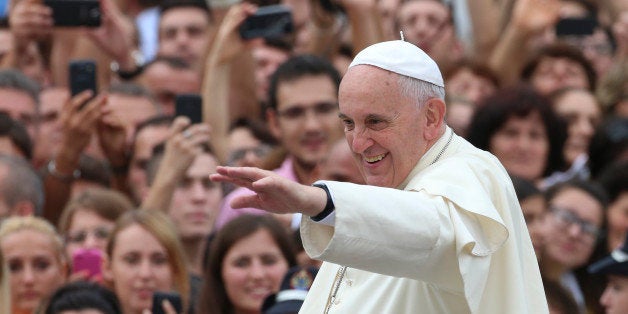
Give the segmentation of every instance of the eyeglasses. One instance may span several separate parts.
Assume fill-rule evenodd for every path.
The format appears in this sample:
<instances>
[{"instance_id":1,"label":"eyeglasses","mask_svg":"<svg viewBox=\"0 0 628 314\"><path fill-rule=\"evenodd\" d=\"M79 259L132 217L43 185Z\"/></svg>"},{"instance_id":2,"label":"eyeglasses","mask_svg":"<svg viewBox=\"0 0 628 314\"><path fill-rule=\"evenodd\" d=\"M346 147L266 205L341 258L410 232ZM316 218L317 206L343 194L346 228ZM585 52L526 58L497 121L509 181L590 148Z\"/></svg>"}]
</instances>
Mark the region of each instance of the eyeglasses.
<instances>
[{"instance_id":1,"label":"eyeglasses","mask_svg":"<svg viewBox=\"0 0 628 314\"><path fill-rule=\"evenodd\" d=\"M230 155L228 159L230 163L243 159L249 152L253 153L256 156L260 158L264 157L271 149L270 145L261 144L255 147L238 149L233 151Z\"/></svg>"},{"instance_id":2,"label":"eyeglasses","mask_svg":"<svg viewBox=\"0 0 628 314\"><path fill-rule=\"evenodd\" d=\"M336 112L338 108L338 104L336 103L322 102L310 107L299 106L295 106L288 108L284 110L278 110L277 112L279 116L285 119L294 121L303 119L306 115L308 111L313 111L316 117L320 117L329 115Z\"/></svg>"},{"instance_id":3,"label":"eyeglasses","mask_svg":"<svg viewBox=\"0 0 628 314\"><path fill-rule=\"evenodd\" d=\"M583 233L593 239L597 238L599 232L599 228L592 223L584 220L574 213L566 209L561 208L554 206L550 206L550 211L553 213L556 220L562 229L565 229L575 224L579 226Z\"/></svg>"},{"instance_id":4,"label":"eyeglasses","mask_svg":"<svg viewBox=\"0 0 628 314\"><path fill-rule=\"evenodd\" d=\"M82 230L70 233L65 237L67 243L80 244L85 242L87 238L90 233L98 240L106 240L109 236L110 232L110 228L104 227L98 227L91 230Z\"/></svg>"}]
</instances>

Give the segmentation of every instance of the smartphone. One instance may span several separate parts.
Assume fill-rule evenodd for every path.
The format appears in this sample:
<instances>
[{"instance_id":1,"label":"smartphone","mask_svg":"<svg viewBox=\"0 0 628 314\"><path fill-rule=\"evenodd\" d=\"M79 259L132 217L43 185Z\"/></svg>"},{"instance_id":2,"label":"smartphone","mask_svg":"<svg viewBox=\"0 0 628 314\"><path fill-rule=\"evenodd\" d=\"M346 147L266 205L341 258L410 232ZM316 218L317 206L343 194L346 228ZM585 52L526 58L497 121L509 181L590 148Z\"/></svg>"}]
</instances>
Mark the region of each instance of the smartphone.
<instances>
[{"instance_id":1,"label":"smartphone","mask_svg":"<svg viewBox=\"0 0 628 314\"><path fill-rule=\"evenodd\" d=\"M582 36L589 35L593 34L595 29L598 25L597 19L590 17L585 17L581 18L565 18L561 19L556 23L555 30L557 37L568 36Z\"/></svg>"},{"instance_id":2,"label":"smartphone","mask_svg":"<svg viewBox=\"0 0 628 314\"><path fill-rule=\"evenodd\" d=\"M286 6L280 5L261 6L254 14L246 18L244 22L240 26L239 30L241 38L245 39L260 38L279 38L293 31L293 24L291 10Z\"/></svg>"},{"instance_id":3,"label":"smartphone","mask_svg":"<svg viewBox=\"0 0 628 314\"><path fill-rule=\"evenodd\" d=\"M167 314L163 309L162 305L164 300L168 300L175 310L176 313L183 313L181 298L179 294L175 292L167 292L155 291L153 295L152 310L152 314Z\"/></svg>"},{"instance_id":4,"label":"smartphone","mask_svg":"<svg viewBox=\"0 0 628 314\"><path fill-rule=\"evenodd\" d=\"M54 24L55 26L70 27L77 27L81 26L92 27L97 27L101 25L101 9L99 0L45 0L44 4L52 9Z\"/></svg>"},{"instance_id":5,"label":"smartphone","mask_svg":"<svg viewBox=\"0 0 628 314\"><path fill-rule=\"evenodd\" d=\"M97 86L96 63L94 60L87 59L85 60L74 60L70 61L69 66L69 83L72 97L86 90L92 90L94 97L97 92Z\"/></svg>"},{"instance_id":6,"label":"smartphone","mask_svg":"<svg viewBox=\"0 0 628 314\"><path fill-rule=\"evenodd\" d=\"M80 249L73 253L72 260L72 269L73 273L84 271L86 270L89 278L97 277L101 275L102 258L102 254L100 250L96 249Z\"/></svg>"},{"instance_id":7,"label":"smartphone","mask_svg":"<svg viewBox=\"0 0 628 314\"><path fill-rule=\"evenodd\" d=\"M190 120L192 124L197 124L202 122L203 115L202 108L202 99L200 95L196 94L178 94L175 99L175 116L186 116Z\"/></svg>"}]
</instances>

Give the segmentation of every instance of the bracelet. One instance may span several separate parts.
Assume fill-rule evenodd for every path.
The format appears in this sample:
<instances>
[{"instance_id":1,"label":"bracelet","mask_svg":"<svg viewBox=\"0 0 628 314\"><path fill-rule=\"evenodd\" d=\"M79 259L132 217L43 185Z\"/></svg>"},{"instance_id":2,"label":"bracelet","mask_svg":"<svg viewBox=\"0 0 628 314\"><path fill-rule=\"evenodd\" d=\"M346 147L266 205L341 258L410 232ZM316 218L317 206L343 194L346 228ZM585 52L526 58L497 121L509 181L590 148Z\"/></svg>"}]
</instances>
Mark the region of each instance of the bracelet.
<instances>
[{"instance_id":1,"label":"bracelet","mask_svg":"<svg viewBox=\"0 0 628 314\"><path fill-rule=\"evenodd\" d=\"M48 163L46 168L48 173L49 174L54 178L62 182L67 183L71 183L72 181L80 178L81 174L80 170L77 169L72 172L72 174L64 174L57 171L56 164L54 159L51 159Z\"/></svg>"},{"instance_id":2,"label":"bracelet","mask_svg":"<svg viewBox=\"0 0 628 314\"><path fill-rule=\"evenodd\" d=\"M324 190L327 196L327 201L325 207L322 212L321 212L315 216L311 217L311 219L315 221L319 221L325 218L335 210L335 206L332 199L331 195L326 185L321 183L316 183L312 185L312 186L320 188Z\"/></svg>"}]
</instances>

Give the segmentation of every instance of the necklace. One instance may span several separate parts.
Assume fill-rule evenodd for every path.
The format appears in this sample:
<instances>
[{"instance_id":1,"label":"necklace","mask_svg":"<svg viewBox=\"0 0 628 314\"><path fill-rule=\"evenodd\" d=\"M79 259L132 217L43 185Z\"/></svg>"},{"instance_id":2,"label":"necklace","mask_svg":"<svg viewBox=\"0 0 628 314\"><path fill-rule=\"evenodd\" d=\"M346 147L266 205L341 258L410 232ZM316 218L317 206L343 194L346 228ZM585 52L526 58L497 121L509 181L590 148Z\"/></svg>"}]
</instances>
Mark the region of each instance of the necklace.
<instances>
[{"instance_id":1,"label":"necklace","mask_svg":"<svg viewBox=\"0 0 628 314\"><path fill-rule=\"evenodd\" d=\"M328 314L331 308L332 304L334 304L341 284L345 276L348 266L341 266L338 270L332 287L333 287L328 298L325 309L324 314ZM439 151L435 159L429 164L432 165L438 161L444 152L450 144L452 140L454 132L452 130L449 137L444 147Z\"/></svg>"}]
</instances>

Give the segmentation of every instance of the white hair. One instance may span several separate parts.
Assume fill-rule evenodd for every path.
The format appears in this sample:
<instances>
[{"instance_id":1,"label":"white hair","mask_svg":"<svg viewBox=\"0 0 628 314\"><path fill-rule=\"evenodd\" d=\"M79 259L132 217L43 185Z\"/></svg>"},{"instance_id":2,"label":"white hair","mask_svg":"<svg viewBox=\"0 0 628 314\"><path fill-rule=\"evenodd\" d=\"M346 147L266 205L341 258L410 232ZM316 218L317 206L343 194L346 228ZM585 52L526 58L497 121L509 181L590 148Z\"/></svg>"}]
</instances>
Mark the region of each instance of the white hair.
<instances>
[{"instance_id":1,"label":"white hair","mask_svg":"<svg viewBox=\"0 0 628 314\"><path fill-rule=\"evenodd\" d=\"M445 89L441 87L428 82L403 75L399 75L398 83L402 94L412 99L416 99L419 107L423 105L428 99L432 98L436 98L440 99L444 101L445 97Z\"/></svg>"}]
</instances>

